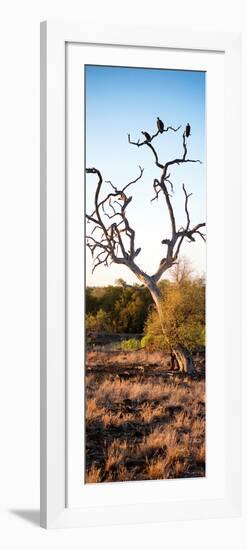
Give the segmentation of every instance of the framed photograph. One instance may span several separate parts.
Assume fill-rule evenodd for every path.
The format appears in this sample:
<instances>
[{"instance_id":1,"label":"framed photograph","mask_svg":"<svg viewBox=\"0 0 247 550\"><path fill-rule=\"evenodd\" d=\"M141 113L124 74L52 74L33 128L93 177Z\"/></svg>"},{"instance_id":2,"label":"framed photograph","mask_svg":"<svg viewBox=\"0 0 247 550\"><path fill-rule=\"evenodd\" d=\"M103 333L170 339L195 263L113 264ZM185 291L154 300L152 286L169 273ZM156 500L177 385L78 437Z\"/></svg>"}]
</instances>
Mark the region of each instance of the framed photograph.
<instances>
[{"instance_id":1,"label":"framed photograph","mask_svg":"<svg viewBox=\"0 0 247 550\"><path fill-rule=\"evenodd\" d=\"M49 22L41 24L41 525L48 528L165 521L170 520L239 516L241 512L240 294L240 205L241 35L234 33L198 33L164 28L120 27Z\"/></svg>"}]
</instances>

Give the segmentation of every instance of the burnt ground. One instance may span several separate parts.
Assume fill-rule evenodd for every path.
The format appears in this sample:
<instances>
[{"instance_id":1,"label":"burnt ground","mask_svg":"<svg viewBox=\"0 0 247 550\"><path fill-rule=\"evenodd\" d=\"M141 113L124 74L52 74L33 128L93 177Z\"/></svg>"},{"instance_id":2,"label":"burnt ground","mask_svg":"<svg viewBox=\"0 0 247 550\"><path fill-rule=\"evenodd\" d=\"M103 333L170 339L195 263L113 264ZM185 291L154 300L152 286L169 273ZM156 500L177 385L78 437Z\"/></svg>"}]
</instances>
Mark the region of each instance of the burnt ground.
<instances>
[{"instance_id":1,"label":"burnt ground","mask_svg":"<svg viewBox=\"0 0 247 550\"><path fill-rule=\"evenodd\" d=\"M195 356L196 374L192 377L172 373L169 369L168 358L157 352L150 354L140 350L136 352L104 351L89 351L87 355L86 374L86 482L101 482L154 479L200 477L205 476L205 357L202 353Z\"/></svg>"}]
</instances>

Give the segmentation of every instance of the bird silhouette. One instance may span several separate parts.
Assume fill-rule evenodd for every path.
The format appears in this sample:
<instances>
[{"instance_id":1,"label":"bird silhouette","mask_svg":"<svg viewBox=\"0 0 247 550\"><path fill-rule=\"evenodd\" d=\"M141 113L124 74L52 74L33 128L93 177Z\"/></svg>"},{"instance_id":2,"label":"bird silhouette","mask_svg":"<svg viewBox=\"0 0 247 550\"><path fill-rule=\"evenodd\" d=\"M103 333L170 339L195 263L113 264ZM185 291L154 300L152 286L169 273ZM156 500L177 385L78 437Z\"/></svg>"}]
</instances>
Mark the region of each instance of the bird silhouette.
<instances>
[{"instance_id":1,"label":"bird silhouette","mask_svg":"<svg viewBox=\"0 0 247 550\"><path fill-rule=\"evenodd\" d=\"M162 120L158 117L157 118L157 127L160 133L163 133L164 129L164 124Z\"/></svg>"},{"instance_id":2,"label":"bird silhouette","mask_svg":"<svg viewBox=\"0 0 247 550\"><path fill-rule=\"evenodd\" d=\"M169 245L170 244L170 240L168 239L163 239L161 242L161 244L164 244Z\"/></svg>"},{"instance_id":3,"label":"bird silhouette","mask_svg":"<svg viewBox=\"0 0 247 550\"><path fill-rule=\"evenodd\" d=\"M151 137L149 133L145 131L140 132L142 133L148 142L152 141L151 140Z\"/></svg>"},{"instance_id":4,"label":"bird silhouette","mask_svg":"<svg viewBox=\"0 0 247 550\"><path fill-rule=\"evenodd\" d=\"M187 139L191 134L191 127L189 123L187 123L185 130L185 135Z\"/></svg>"}]
</instances>

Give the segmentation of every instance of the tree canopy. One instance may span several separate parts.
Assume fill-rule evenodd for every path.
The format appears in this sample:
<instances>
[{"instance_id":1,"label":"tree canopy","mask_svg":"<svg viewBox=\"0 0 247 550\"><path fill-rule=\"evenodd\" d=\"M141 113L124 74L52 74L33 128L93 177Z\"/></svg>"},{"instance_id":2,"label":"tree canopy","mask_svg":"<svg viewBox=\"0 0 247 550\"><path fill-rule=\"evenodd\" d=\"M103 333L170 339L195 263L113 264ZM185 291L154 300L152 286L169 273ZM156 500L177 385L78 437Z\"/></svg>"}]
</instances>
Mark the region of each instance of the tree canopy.
<instances>
[{"instance_id":1,"label":"tree canopy","mask_svg":"<svg viewBox=\"0 0 247 550\"><path fill-rule=\"evenodd\" d=\"M148 289L137 287L128 287L123 285L121 286L108 286L104 288L90 287L86 289L86 329L88 330L115 333L125 333L140 334L144 331L144 326L152 300Z\"/></svg>"}]
</instances>

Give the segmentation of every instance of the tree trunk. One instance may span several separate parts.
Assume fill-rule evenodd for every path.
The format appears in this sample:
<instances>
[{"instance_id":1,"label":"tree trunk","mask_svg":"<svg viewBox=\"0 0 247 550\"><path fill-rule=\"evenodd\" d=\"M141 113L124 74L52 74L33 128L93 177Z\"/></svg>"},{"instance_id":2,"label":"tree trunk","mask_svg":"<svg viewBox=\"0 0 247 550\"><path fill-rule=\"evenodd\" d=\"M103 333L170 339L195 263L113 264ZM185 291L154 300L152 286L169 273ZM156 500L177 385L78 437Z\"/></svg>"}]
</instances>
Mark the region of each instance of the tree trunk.
<instances>
[{"instance_id":1,"label":"tree trunk","mask_svg":"<svg viewBox=\"0 0 247 550\"><path fill-rule=\"evenodd\" d=\"M194 370L194 364L192 356L189 350L184 346L180 344L175 346L171 346L165 329L163 317L162 306L161 293L154 279L141 270L132 261L131 265L128 264L133 273L134 273L144 286L148 288L151 295L156 306L161 326L162 332L164 336L167 343L168 348L170 349L172 370L177 370L182 373L188 374L192 374Z\"/></svg>"},{"instance_id":2,"label":"tree trunk","mask_svg":"<svg viewBox=\"0 0 247 550\"><path fill-rule=\"evenodd\" d=\"M194 370L194 364L192 356L189 350L184 346L180 344L174 346L170 346L169 339L167 336L164 324L162 308L161 295L160 291L156 284L149 282L148 287L156 306L161 326L162 332L167 342L168 347L170 348L171 360L171 364L172 370L177 370L182 373L187 374L192 374Z\"/></svg>"},{"instance_id":3,"label":"tree trunk","mask_svg":"<svg viewBox=\"0 0 247 550\"><path fill-rule=\"evenodd\" d=\"M187 374L192 374L194 371L194 365L193 358L189 350L184 346L180 344L176 345L178 346L172 348L171 351L171 356L173 357L172 361L174 365L177 362L179 372L181 372Z\"/></svg>"}]
</instances>

